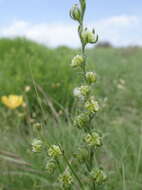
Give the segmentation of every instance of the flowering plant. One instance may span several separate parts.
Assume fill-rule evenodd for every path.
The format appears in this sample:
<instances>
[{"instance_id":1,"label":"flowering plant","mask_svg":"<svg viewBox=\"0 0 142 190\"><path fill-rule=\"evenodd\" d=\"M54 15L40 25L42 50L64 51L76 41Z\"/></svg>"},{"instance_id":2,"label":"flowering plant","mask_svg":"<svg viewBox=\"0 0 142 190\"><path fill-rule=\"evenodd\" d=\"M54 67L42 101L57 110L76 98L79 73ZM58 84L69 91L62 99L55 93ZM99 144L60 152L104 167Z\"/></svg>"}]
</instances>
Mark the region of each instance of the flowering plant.
<instances>
[{"instance_id":1,"label":"flowering plant","mask_svg":"<svg viewBox=\"0 0 142 190\"><path fill-rule=\"evenodd\" d=\"M98 35L95 34L95 30L90 30L84 26L83 20L86 8L86 0L80 0L80 5L76 4L71 8L70 13L71 18L79 23L78 29L78 33L80 38L82 48L81 49L81 53L73 58L70 65L73 69L76 68L80 69L82 74L83 82L80 86L75 88L73 91L75 98L77 98L79 106L78 107L77 115L74 116L73 121L73 126L81 131L82 137L81 145L79 144L76 151L72 153L72 157L70 158L67 157L67 152L60 144L56 144L44 143L39 139L34 139L32 144L32 148L33 152L41 153L40 152L46 149L48 159L45 167L49 175L53 175L56 171L58 176L56 182L59 183L59 189L64 190L74 190L78 188L82 190L96 190L98 186L103 184L106 179L106 175L102 169L96 163L95 153L97 149L101 147L103 143L103 138L101 134L97 132L92 123L94 117L99 110L99 104L96 99L94 95L92 90L94 85L96 81L96 73L93 71L86 71L86 65L87 59L85 51L87 44L95 44L98 40ZM59 170L57 173L57 169Z\"/></svg>"},{"instance_id":2,"label":"flowering plant","mask_svg":"<svg viewBox=\"0 0 142 190\"><path fill-rule=\"evenodd\" d=\"M14 109L20 106L24 103L23 98L23 96L11 95L7 96L2 96L1 100L3 104L5 104L8 108L13 109Z\"/></svg>"}]
</instances>

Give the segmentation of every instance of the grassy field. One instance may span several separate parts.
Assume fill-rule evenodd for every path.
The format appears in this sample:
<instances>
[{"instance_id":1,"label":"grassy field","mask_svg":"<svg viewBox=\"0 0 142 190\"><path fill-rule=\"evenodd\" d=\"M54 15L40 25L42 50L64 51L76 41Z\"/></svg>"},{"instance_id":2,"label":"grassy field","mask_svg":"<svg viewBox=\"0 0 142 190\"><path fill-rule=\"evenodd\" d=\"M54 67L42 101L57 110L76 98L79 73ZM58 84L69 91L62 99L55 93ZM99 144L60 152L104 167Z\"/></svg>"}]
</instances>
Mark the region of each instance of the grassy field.
<instances>
[{"instance_id":1,"label":"grassy field","mask_svg":"<svg viewBox=\"0 0 142 190\"><path fill-rule=\"evenodd\" d=\"M65 47L61 47L54 49L50 49L30 41L23 39L17 39L13 40L5 39L0 39L0 95L17 94L24 96L27 106L13 111L10 110L0 103L0 190L36 190L59 189L54 185L53 178L45 171L46 154L33 154L31 150L31 142L33 138L40 134L41 138L53 142L57 142L61 144L67 152L67 157L72 157L72 152L80 142L81 137L79 131L72 127L70 117L70 113L74 113L74 102L72 94L72 89L78 85L81 77L79 72L74 72L69 66L71 59L78 51ZM141 73L142 69L142 48L119 48L121 49L97 47L87 50L88 57L88 69L95 70L97 74L97 82L95 90L95 94L99 100L101 108L93 122L97 129L105 134L103 147L101 152L97 152L96 156L108 175L108 180L105 186L100 188L100 190L142 190L142 184L142 116L142 77ZM36 122L41 122L43 127L40 133L33 127ZM24 90L27 85L32 89L28 92Z\"/></svg>"}]
</instances>

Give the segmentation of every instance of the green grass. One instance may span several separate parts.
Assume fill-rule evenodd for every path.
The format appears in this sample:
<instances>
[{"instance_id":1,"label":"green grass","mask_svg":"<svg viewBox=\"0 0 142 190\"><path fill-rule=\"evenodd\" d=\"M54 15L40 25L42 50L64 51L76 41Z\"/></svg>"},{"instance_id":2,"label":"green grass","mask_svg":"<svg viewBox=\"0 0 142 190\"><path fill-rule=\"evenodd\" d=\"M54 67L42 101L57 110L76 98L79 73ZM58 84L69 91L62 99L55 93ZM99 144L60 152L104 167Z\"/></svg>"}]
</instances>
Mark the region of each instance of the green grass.
<instances>
[{"instance_id":1,"label":"green grass","mask_svg":"<svg viewBox=\"0 0 142 190\"><path fill-rule=\"evenodd\" d=\"M79 131L71 127L71 123L69 119L69 110L74 108L73 104L72 89L77 85L80 78L79 70L76 74L69 66L70 61L77 51L64 47L54 49L50 49L27 40L23 39L17 39L13 40L5 39L0 39L0 65L1 69L0 74L0 95L11 94L24 94L28 102L28 111L25 116L19 117L19 113L25 113L25 108L20 108L12 113L1 104L0 107L0 152L0 180L0 188L3 190L25 190L29 189L32 190L57 189L57 187L51 187L53 181L52 177L47 175L44 169L46 161L46 154L36 155L32 153L30 144L33 137L37 135L30 122L34 111L38 115L34 118L35 122L41 122L45 125L42 134L42 139L47 139L53 143L58 142L66 149L68 158L72 156L72 151L75 150L81 139ZM95 70L98 78L94 94L96 95L100 102L101 108L94 121L94 125L105 135L102 151L96 154L100 163L108 173L108 180L104 190L140 190L142 187L142 122L142 84L142 74L141 76L142 66L141 62L142 56L142 48L122 48L118 49L110 48L94 48L87 50L88 58L88 70ZM33 84L33 78L35 83L42 87L45 94L44 95L38 90L42 107L45 111L41 110ZM64 120L64 115L57 115L61 105L63 110L68 115ZM29 93L25 94L24 89L28 85L33 87ZM20 159L8 155L4 152L9 152L19 156ZM55 113L49 109L49 100L55 110ZM20 161L23 160L31 165L25 165ZM55 89L56 83L62 84Z\"/></svg>"}]
</instances>

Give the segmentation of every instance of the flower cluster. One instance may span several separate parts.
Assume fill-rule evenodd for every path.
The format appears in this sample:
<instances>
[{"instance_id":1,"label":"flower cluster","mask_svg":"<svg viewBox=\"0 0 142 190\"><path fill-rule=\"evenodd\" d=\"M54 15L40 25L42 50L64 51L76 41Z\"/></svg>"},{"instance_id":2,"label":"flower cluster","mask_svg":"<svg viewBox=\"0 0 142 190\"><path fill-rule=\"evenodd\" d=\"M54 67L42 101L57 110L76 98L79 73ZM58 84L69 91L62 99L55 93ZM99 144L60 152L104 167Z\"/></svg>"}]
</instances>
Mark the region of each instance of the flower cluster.
<instances>
[{"instance_id":1,"label":"flower cluster","mask_svg":"<svg viewBox=\"0 0 142 190\"><path fill-rule=\"evenodd\" d=\"M96 184L101 184L105 182L107 178L107 177L103 170L102 169L98 169L94 168L90 173L91 178L95 181Z\"/></svg>"},{"instance_id":2,"label":"flower cluster","mask_svg":"<svg viewBox=\"0 0 142 190\"><path fill-rule=\"evenodd\" d=\"M87 127L88 123L90 119L89 114L87 112L83 112L85 113L82 113L74 118L74 122L73 125L78 128L80 129L83 128Z\"/></svg>"},{"instance_id":3,"label":"flower cluster","mask_svg":"<svg viewBox=\"0 0 142 190\"><path fill-rule=\"evenodd\" d=\"M72 60L71 64L71 68L72 66L73 68L82 66L84 62L84 58L80 55L76 55Z\"/></svg>"},{"instance_id":4,"label":"flower cluster","mask_svg":"<svg viewBox=\"0 0 142 190\"><path fill-rule=\"evenodd\" d=\"M98 133L94 132L93 131L90 135L89 133L84 137L84 141L85 141L87 145L92 146L93 146L97 147L102 145L102 139Z\"/></svg>"},{"instance_id":5,"label":"flower cluster","mask_svg":"<svg viewBox=\"0 0 142 190\"><path fill-rule=\"evenodd\" d=\"M68 188L70 185L71 187L71 185L73 182L73 178L71 174L67 168L64 173L59 176L58 180L62 188Z\"/></svg>"},{"instance_id":6,"label":"flower cluster","mask_svg":"<svg viewBox=\"0 0 142 190\"><path fill-rule=\"evenodd\" d=\"M89 112L94 113L98 111L99 111L99 105L97 101L95 101L94 97L90 97L85 103L85 107Z\"/></svg>"},{"instance_id":7,"label":"flower cluster","mask_svg":"<svg viewBox=\"0 0 142 190\"><path fill-rule=\"evenodd\" d=\"M73 92L74 96L80 98L82 100L83 100L89 95L90 91L90 87L87 85L83 85L79 87L76 87Z\"/></svg>"},{"instance_id":8,"label":"flower cluster","mask_svg":"<svg viewBox=\"0 0 142 190\"><path fill-rule=\"evenodd\" d=\"M48 155L53 158L56 158L62 155L63 155L63 153L58 145L54 145L50 146L50 148L48 150Z\"/></svg>"},{"instance_id":9,"label":"flower cluster","mask_svg":"<svg viewBox=\"0 0 142 190\"><path fill-rule=\"evenodd\" d=\"M92 43L92 44L97 42L98 40L98 36L99 35L95 36L95 30L94 29L91 31L87 29L89 28L87 28L83 29L83 31L81 33L81 37L84 44L91 43Z\"/></svg>"},{"instance_id":10,"label":"flower cluster","mask_svg":"<svg viewBox=\"0 0 142 190\"><path fill-rule=\"evenodd\" d=\"M95 83L96 81L96 74L93 72L87 72L86 75L86 79L89 84Z\"/></svg>"}]
</instances>

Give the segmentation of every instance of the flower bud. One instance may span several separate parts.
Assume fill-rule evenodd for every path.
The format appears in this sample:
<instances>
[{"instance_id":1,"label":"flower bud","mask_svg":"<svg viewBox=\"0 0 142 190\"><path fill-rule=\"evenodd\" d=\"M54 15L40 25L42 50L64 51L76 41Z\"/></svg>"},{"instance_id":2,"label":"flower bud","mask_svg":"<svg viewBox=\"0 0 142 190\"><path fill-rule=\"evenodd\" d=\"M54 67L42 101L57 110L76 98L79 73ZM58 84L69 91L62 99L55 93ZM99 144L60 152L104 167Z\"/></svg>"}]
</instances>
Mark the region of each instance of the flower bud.
<instances>
[{"instance_id":1,"label":"flower bud","mask_svg":"<svg viewBox=\"0 0 142 190\"><path fill-rule=\"evenodd\" d=\"M84 63L84 59L81 55L77 55L72 59L71 66L72 67L74 68L80 66Z\"/></svg>"},{"instance_id":2,"label":"flower bud","mask_svg":"<svg viewBox=\"0 0 142 190\"><path fill-rule=\"evenodd\" d=\"M99 109L99 105L97 101L96 102L92 96L85 104L85 107L89 112L94 113L98 111Z\"/></svg>"},{"instance_id":3,"label":"flower bud","mask_svg":"<svg viewBox=\"0 0 142 190\"><path fill-rule=\"evenodd\" d=\"M81 17L81 11L77 4L73 5L73 6L70 11L70 15L73 20L75 20L80 21Z\"/></svg>"},{"instance_id":4,"label":"flower bud","mask_svg":"<svg viewBox=\"0 0 142 190\"><path fill-rule=\"evenodd\" d=\"M25 88L25 92L29 92L31 89L31 87L30 86L26 86Z\"/></svg>"},{"instance_id":5,"label":"flower bud","mask_svg":"<svg viewBox=\"0 0 142 190\"><path fill-rule=\"evenodd\" d=\"M38 139L34 139L32 143L32 151L35 152L41 152L42 146L42 141Z\"/></svg>"},{"instance_id":6,"label":"flower bud","mask_svg":"<svg viewBox=\"0 0 142 190\"><path fill-rule=\"evenodd\" d=\"M95 83L96 81L96 74L93 72L87 72L86 75L86 79L88 82L88 83L92 84L90 83Z\"/></svg>"},{"instance_id":7,"label":"flower bud","mask_svg":"<svg viewBox=\"0 0 142 190\"><path fill-rule=\"evenodd\" d=\"M105 182L107 178L107 177L103 170L102 169L98 169L94 168L90 173L91 178L95 181L96 184L101 184Z\"/></svg>"},{"instance_id":8,"label":"flower bud","mask_svg":"<svg viewBox=\"0 0 142 190\"><path fill-rule=\"evenodd\" d=\"M63 154L59 146L57 145L53 145L49 147L51 148L48 149L48 155L53 158L55 158L61 156Z\"/></svg>"},{"instance_id":9,"label":"flower bud","mask_svg":"<svg viewBox=\"0 0 142 190\"><path fill-rule=\"evenodd\" d=\"M94 29L92 32L90 31L86 28L82 31L81 35L82 41L85 43L83 44L92 43L96 43L98 40L98 34L96 37L95 34Z\"/></svg>"},{"instance_id":10,"label":"flower bud","mask_svg":"<svg viewBox=\"0 0 142 190\"><path fill-rule=\"evenodd\" d=\"M84 137L84 141L90 146L93 146L98 147L102 145L102 137L100 137L98 133L94 132L93 131L90 135L89 133Z\"/></svg>"}]
</instances>

